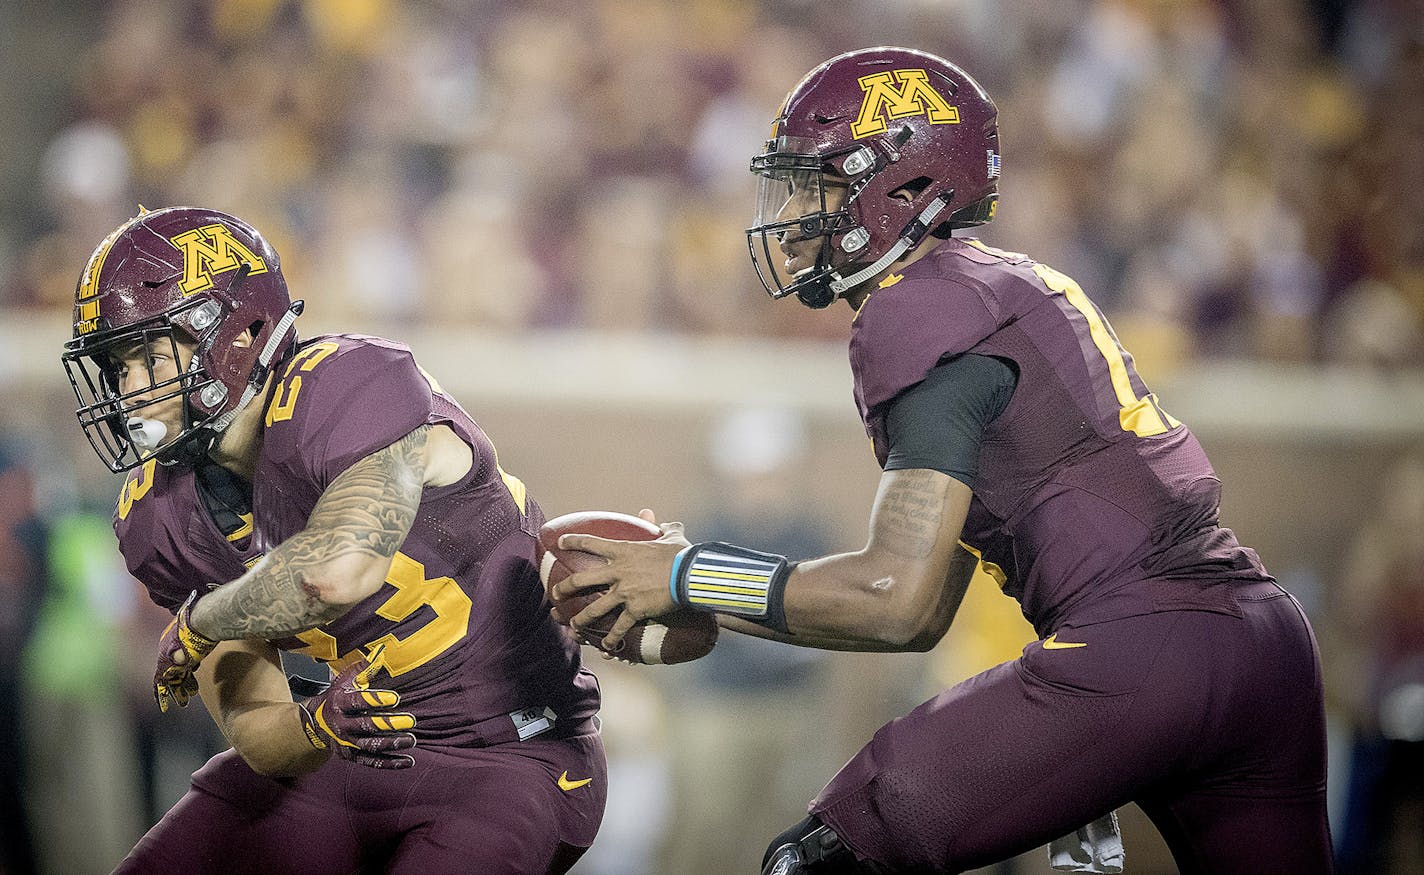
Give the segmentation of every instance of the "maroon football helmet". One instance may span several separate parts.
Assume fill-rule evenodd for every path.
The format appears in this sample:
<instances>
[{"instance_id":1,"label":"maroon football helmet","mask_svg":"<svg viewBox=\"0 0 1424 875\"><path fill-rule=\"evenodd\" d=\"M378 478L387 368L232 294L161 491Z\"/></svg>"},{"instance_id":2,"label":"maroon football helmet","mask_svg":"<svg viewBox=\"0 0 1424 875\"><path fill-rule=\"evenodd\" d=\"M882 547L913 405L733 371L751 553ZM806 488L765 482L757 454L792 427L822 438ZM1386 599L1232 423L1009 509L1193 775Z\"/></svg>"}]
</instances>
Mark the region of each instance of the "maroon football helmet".
<instances>
[{"instance_id":1,"label":"maroon football helmet","mask_svg":"<svg viewBox=\"0 0 1424 875\"><path fill-rule=\"evenodd\" d=\"M255 229L233 216L203 208L177 207L141 212L111 233L92 254L76 286L73 338L66 343L62 358L79 403L77 416L97 454L114 472L127 470L155 457L165 463L189 461L207 450L213 440L263 386L273 363L281 361L297 343L294 322L303 302L291 302L276 252ZM172 379L157 381L150 364L148 386L123 393L112 352L157 341L171 345L173 362L179 362L178 343L196 345L188 369ZM184 398L184 423L176 436L144 415L145 408L179 396ZM233 341L250 328L255 334L250 346L233 346Z\"/></svg>"},{"instance_id":2,"label":"maroon football helmet","mask_svg":"<svg viewBox=\"0 0 1424 875\"><path fill-rule=\"evenodd\" d=\"M795 294L810 307L823 307L885 269L932 231L944 235L951 229L983 224L994 216L1000 164L996 106L978 83L960 68L934 55L904 48L874 47L837 55L812 71L790 92L777 118L764 152L752 159L751 170L762 178L754 226L747 231L750 254L761 281L773 299ZM778 243L818 237L822 240L816 264L789 276ZM821 211L798 215L781 215L792 195L806 187L809 192L820 191ZM827 210L826 182L849 186L845 205L839 209Z\"/></svg>"}]
</instances>

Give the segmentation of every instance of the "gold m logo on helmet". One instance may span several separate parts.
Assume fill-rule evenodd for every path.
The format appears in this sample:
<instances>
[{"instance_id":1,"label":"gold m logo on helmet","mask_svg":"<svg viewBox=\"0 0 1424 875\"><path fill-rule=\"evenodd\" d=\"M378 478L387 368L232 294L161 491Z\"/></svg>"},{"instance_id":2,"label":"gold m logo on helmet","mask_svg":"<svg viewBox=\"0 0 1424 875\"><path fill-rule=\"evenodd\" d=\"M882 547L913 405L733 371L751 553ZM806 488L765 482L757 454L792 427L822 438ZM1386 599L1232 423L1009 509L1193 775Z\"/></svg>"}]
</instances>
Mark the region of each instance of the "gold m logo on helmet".
<instances>
[{"instance_id":1,"label":"gold m logo on helmet","mask_svg":"<svg viewBox=\"0 0 1424 875\"><path fill-rule=\"evenodd\" d=\"M251 266L250 275L266 273L267 267L261 259L233 235L228 227L218 222L179 233L168 240L184 254L183 278L178 285L185 296L214 287L214 275L234 270L244 261Z\"/></svg>"},{"instance_id":2,"label":"gold m logo on helmet","mask_svg":"<svg viewBox=\"0 0 1424 875\"><path fill-rule=\"evenodd\" d=\"M882 118L882 110L890 120L916 115L925 115L931 124L958 124L960 120L957 107L952 106L930 85L926 71L921 69L907 69L881 72L859 78L858 82L865 94L857 119L851 126L852 137L859 139L887 131L886 118Z\"/></svg>"}]
</instances>

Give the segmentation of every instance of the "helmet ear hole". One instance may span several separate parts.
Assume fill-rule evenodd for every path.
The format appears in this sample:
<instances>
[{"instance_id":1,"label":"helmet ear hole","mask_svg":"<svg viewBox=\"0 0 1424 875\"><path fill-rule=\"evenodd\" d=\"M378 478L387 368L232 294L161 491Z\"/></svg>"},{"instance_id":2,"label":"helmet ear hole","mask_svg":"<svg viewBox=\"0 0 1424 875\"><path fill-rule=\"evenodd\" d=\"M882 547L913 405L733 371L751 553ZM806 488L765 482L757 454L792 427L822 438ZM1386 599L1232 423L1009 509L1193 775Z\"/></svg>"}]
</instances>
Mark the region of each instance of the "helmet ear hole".
<instances>
[{"instance_id":1,"label":"helmet ear hole","mask_svg":"<svg viewBox=\"0 0 1424 875\"><path fill-rule=\"evenodd\" d=\"M889 193L889 197L901 200L906 203L912 203L932 184L933 180L926 176L919 176Z\"/></svg>"}]
</instances>

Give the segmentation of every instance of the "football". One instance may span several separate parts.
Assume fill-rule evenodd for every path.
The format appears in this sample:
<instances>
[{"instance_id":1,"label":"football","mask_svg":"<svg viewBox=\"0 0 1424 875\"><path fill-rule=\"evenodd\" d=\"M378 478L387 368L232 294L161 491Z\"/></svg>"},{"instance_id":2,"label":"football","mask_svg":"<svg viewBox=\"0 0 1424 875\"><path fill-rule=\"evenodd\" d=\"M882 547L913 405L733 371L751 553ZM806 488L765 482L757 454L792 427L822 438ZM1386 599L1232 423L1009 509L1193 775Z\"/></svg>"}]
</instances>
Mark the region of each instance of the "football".
<instances>
[{"instance_id":1,"label":"football","mask_svg":"<svg viewBox=\"0 0 1424 875\"><path fill-rule=\"evenodd\" d=\"M563 515L545 523L540 532L537 544L537 559L546 594L568 575L594 567L604 562L601 557L581 551L559 549L558 538L565 534L586 534L616 540L654 540L662 534L657 526L638 517L615 512L583 511ZM701 611L682 610L663 617L641 621L628 632L616 657L634 664L677 664L705 656L715 645L718 629L714 615ZM601 591L592 591L553 603L555 619L564 624L597 598ZM600 648L604 636L611 628L621 609L606 616L578 633L581 643Z\"/></svg>"}]
</instances>

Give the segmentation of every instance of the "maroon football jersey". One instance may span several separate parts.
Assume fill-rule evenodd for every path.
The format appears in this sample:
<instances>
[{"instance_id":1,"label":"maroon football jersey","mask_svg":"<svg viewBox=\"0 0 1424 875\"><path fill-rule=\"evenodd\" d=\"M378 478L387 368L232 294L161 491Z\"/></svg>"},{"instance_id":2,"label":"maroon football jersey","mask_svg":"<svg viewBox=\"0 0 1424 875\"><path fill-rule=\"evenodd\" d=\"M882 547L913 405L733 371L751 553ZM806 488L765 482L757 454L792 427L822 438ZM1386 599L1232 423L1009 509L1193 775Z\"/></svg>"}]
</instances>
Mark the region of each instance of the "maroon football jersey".
<instances>
[{"instance_id":1,"label":"maroon football jersey","mask_svg":"<svg viewBox=\"0 0 1424 875\"><path fill-rule=\"evenodd\" d=\"M427 423L447 425L473 448L473 468L455 484L425 490L413 527L395 557L384 586L336 620L274 644L340 666L360 656L364 648L383 642L391 677L380 682L400 692L403 708L417 715L419 744L456 745L470 744L472 723L516 711L549 709L569 726L594 714L599 704L595 680L581 665L577 644L550 618L534 559L534 543L544 516L521 482L500 469L492 443L466 412L419 368L407 346L372 337L328 334L305 342L281 371L265 412L263 443L253 482L253 534L243 541L231 541L218 530L200 502L191 471L148 463L126 480L116 514L116 530L129 568L159 604L174 610L192 590L233 580L267 551L303 529L321 493L349 466Z\"/></svg>"},{"instance_id":2,"label":"maroon football jersey","mask_svg":"<svg viewBox=\"0 0 1424 875\"><path fill-rule=\"evenodd\" d=\"M971 352L1013 361L1019 378L1010 404L985 432L977 481L962 540L1021 607L1041 635L1070 619L1079 623L1179 607L1236 612L1228 590L1231 581L1269 579L1255 554L1218 525L1220 483L1192 432L1166 412L1139 376L1103 315L1073 280L1020 254L999 251L971 239L951 239L898 274L890 274L863 303L853 324L850 352L856 402L882 467L887 456L885 416L891 401L918 382L945 357Z\"/></svg>"},{"instance_id":3,"label":"maroon football jersey","mask_svg":"<svg viewBox=\"0 0 1424 875\"><path fill-rule=\"evenodd\" d=\"M248 532L242 537L227 538L204 507L199 496L195 475L189 467L161 465L154 459L129 473L119 494L113 522L128 570L145 585L153 602L175 612L192 590L205 591L209 587L237 578L271 548L257 532Z\"/></svg>"}]
</instances>

